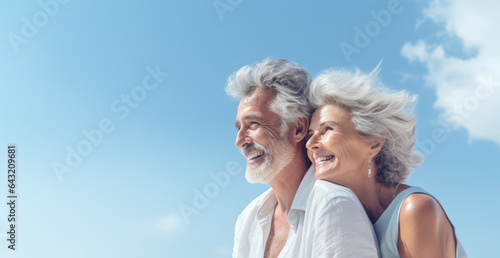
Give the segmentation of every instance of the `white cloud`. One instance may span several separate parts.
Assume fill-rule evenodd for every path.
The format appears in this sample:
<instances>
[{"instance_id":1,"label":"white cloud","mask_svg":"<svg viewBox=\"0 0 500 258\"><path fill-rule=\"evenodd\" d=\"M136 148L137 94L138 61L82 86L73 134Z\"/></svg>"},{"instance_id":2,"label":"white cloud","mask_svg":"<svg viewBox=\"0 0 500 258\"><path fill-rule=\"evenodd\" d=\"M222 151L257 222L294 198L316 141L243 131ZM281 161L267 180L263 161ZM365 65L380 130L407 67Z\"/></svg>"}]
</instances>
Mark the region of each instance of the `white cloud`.
<instances>
[{"instance_id":1,"label":"white cloud","mask_svg":"<svg viewBox=\"0 0 500 258\"><path fill-rule=\"evenodd\" d=\"M158 229L163 232L171 232L176 230L179 229L185 225L185 223L181 215L176 213L171 213L166 216L158 221L157 225L157 229Z\"/></svg>"},{"instance_id":2,"label":"white cloud","mask_svg":"<svg viewBox=\"0 0 500 258\"><path fill-rule=\"evenodd\" d=\"M217 245L213 250L214 255L221 257L230 257L232 254L232 248L226 245Z\"/></svg>"},{"instance_id":3,"label":"white cloud","mask_svg":"<svg viewBox=\"0 0 500 258\"><path fill-rule=\"evenodd\" d=\"M404 83L408 80L414 80L418 78L416 75L404 72L398 72L401 76L400 80L399 81L400 83Z\"/></svg>"},{"instance_id":4,"label":"white cloud","mask_svg":"<svg viewBox=\"0 0 500 258\"><path fill-rule=\"evenodd\" d=\"M439 44L435 44L421 40L414 43L406 42L400 53L411 62L419 62L425 65L428 70L425 79L426 83L435 89L437 98L434 107L444 111L442 116L448 123L465 128L472 138L493 140L500 145L500 117L498 113L500 109L500 47L500 35L495 27L500 23L500 16L496 15L500 7L500 2L484 0L473 1L459 0L452 1L434 0L424 12L426 19L442 26L448 37ZM450 55L446 50L450 42L459 39L464 46L463 53L476 53L472 58L458 58Z\"/></svg>"}]
</instances>

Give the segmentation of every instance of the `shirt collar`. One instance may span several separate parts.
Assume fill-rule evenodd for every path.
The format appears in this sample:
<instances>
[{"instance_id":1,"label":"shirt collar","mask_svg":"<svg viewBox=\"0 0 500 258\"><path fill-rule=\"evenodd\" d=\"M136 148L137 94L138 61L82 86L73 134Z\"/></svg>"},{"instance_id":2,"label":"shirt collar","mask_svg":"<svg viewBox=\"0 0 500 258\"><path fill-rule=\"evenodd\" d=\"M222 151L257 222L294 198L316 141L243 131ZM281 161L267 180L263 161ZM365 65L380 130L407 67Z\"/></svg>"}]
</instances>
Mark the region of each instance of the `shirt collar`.
<instances>
[{"instance_id":1,"label":"shirt collar","mask_svg":"<svg viewBox=\"0 0 500 258\"><path fill-rule=\"evenodd\" d=\"M314 165L311 165L301 182L292 203L291 210L298 210L305 211L306 209L308 198L316 180L315 175L315 169Z\"/></svg>"},{"instance_id":2,"label":"shirt collar","mask_svg":"<svg viewBox=\"0 0 500 258\"><path fill-rule=\"evenodd\" d=\"M271 188L263 194L263 198L259 206L257 213L257 218L259 221L266 218L275 211L274 210L277 200L273 190Z\"/></svg>"},{"instance_id":3,"label":"shirt collar","mask_svg":"<svg viewBox=\"0 0 500 258\"><path fill-rule=\"evenodd\" d=\"M315 168L312 164L304 176L298 188L291 207L290 212L294 212L292 210L305 211L307 204L307 200L316 180L315 176ZM257 218L259 221L268 218L269 214L273 214L277 200L272 188L264 192L262 201L257 213Z\"/></svg>"}]
</instances>

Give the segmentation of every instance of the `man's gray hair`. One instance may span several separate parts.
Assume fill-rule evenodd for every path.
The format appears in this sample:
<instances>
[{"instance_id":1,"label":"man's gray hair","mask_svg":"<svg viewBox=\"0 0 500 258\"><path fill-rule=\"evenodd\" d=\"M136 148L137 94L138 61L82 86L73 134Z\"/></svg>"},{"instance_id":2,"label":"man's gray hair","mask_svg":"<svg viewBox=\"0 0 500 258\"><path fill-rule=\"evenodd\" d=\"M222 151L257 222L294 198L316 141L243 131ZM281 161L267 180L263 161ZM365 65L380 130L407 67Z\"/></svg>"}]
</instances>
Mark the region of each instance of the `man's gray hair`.
<instances>
[{"instance_id":1,"label":"man's gray hair","mask_svg":"<svg viewBox=\"0 0 500 258\"><path fill-rule=\"evenodd\" d=\"M378 169L377 180L385 184L401 183L407 180L412 171L423 159L416 151L412 150L416 140L414 136L415 132L416 120L413 109L418 96L410 96L406 91L392 92L383 85L377 77L378 71L378 66L368 75L360 73L358 68L355 73L339 70L330 70L323 72L314 79L308 93L309 101L314 108L327 104L336 104L342 107L350 114L355 130L366 140L376 138L385 139L385 144L375 158L375 163Z\"/></svg>"},{"instance_id":2,"label":"man's gray hair","mask_svg":"<svg viewBox=\"0 0 500 258\"><path fill-rule=\"evenodd\" d=\"M251 66L248 65L241 68L235 73L228 78L226 89L227 94L238 99L246 96L252 93L258 88L270 89L276 91L276 96L270 105L270 109L281 117L282 131L288 128L298 117L303 116L309 117L312 111L311 107L308 104L306 92L312 80L310 74L298 64L281 59L272 59L268 58Z\"/></svg>"}]
</instances>

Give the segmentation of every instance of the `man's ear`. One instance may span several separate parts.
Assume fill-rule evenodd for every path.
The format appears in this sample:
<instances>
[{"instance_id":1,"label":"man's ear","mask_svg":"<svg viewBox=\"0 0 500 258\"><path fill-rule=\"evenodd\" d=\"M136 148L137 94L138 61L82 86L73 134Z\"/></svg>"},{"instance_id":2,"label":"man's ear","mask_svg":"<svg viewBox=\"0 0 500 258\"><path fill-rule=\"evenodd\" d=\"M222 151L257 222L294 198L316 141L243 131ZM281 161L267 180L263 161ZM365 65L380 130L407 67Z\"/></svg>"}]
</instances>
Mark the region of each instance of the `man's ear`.
<instances>
[{"instance_id":1,"label":"man's ear","mask_svg":"<svg viewBox=\"0 0 500 258\"><path fill-rule=\"evenodd\" d=\"M373 138L371 141L371 148L370 150L372 157L375 157L380 151L385 143L385 139L376 137L378 138Z\"/></svg>"},{"instance_id":2,"label":"man's ear","mask_svg":"<svg viewBox=\"0 0 500 258\"><path fill-rule=\"evenodd\" d=\"M302 116L298 118L297 118L294 123L293 138L295 142L299 142L303 140L307 136L309 128L309 120L306 116Z\"/></svg>"}]
</instances>

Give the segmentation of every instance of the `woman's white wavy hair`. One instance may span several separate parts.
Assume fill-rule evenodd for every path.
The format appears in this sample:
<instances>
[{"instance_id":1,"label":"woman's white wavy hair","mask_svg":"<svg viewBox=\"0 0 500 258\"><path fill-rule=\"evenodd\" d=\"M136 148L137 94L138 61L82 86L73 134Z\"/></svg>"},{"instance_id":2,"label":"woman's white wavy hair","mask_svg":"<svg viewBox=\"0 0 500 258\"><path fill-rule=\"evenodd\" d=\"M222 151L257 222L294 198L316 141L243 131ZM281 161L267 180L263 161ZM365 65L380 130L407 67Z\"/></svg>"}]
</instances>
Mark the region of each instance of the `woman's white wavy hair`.
<instances>
[{"instance_id":1,"label":"woman's white wavy hair","mask_svg":"<svg viewBox=\"0 0 500 258\"><path fill-rule=\"evenodd\" d=\"M415 135L416 118L413 110L418 96L411 96L405 91L394 92L385 87L377 77L379 70L378 65L369 75L363 74L357 69L352 73L342 70L328 70L323 72L314 79L308 93L309 101L314 108L327 104L336 104L344 108L350 114L352 122L359 135L365 139L385 139L384 145L375 158L375 163L378 169L377 180L385 184L392 184L405 182L414 169L424 160L413 148L416 140Z\"/></svg>"},{"instance_id":2,"label":"woman's white wavy hair","mask_svg":"<svg viewBox=\"0 0 500 258\"><path fill-rule=\"evenodd\" d=\"M272 89L276 92L276 96L270 105L270 109L281 117L281 128L282 132L286 131L296 118L303 116L310 117L312 110L308 103L307 98L306 91L311 83L312 79L309 73L298 64L281 59L273 59L267 58L262 61L251 66L248 65L241 68L235 73L230 76L227 81L226 93L232 97L240 99L252 93L258 88Z\"/></svg>"}]
</instances>

